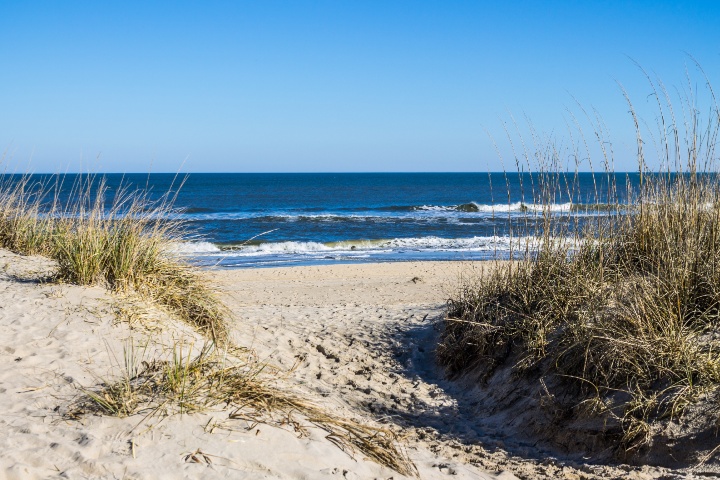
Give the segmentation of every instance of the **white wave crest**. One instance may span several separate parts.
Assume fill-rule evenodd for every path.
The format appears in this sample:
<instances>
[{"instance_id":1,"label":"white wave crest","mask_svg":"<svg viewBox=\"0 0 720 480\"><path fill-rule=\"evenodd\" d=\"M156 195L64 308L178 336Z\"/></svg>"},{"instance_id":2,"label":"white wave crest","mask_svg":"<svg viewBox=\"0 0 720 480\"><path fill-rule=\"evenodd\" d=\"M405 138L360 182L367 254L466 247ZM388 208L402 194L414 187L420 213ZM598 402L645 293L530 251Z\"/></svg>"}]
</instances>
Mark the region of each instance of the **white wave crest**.
<instances>
[{"instance_id":1,"label":"white wave crest","mask_svg":"<svg viewBox=\"0 0 720 480\"><path fill-rule=\"evenodd\" d=\"M416 208L420 211L437 212L454 212L458 211L466 213L471 213L475 212L482 213L513 212L540 212L544 211L559 212L568 212L572 210L573 204L569 202L560 204L539 204L519 202L504 204L479 204L475 202L470 202L465 204L446 206L424 205Z\"/></svg>"},{"instance_id":2,"label":"white wave crest","mask_svg":"<svg viewBox=\"0 0 720 480\"><path fill-rule=\"evenodd\" d=\"M549 211L556 212L569 212L572 208L573 203L553 204L529 204L521 202L515 202L517 203L488 205L477 205L478 211L485 212L522 212L526 211L535 212Z\"/></svg>"},{"instance_id":3,"label":"white wave crest","mask_svg":"<svg viewBox=\"0 0 720 480\"><path fill-rule=\"evenodd\" d=\"M419 210L424 211L457 211L458 208L459 207L455 205L451 206L438 206L428 205L424 205L416 208Z\"/></svg>"},{"instance_id":4,"label":"white wave crest","mask_svg":"<svg viewBox=\"0 0 720 480\"><path fill-rule=\"evenodd\" d=\"M257 245L253 245L240 247L235 251L245 255L252 254L260 255L263 254L289 254L310 253L330 251L335 250L334 248L318 242L299 242L285 241L287 242L264 243Z\"/></svg>"},{"instance_id":5,"label":"white wave crest","mask_svg":"<svg viewBox=\"0 0 720 480\"><path fill-rule=\"evenodd\" d=\"M190 256L231 257L248 257L289 256L314 257L328 255L352 258L365 258L371 255L399 253L411 251L422 252L506 252L537 248L541 241L538 237L519 237L479 236L464 238L445 238L433 236L426 237L400 238L381 240L371 240L346 241L330 243L285 241L281 242L269 242L256 245L244 245L229 249L221 249L210 242L180 242L173 245L172 252ZM566 240L572 242L572 238Z\"/></svg>"},{"instance_id":6,"label":"white wave crest","mask_svg":"<svg viewBox=\"0 0 720 480\"><path fill-rule=\"evenodd\" d=\"M186 255L216 253L220 253L221 249L213 243L202 241L197 242L189 241L182 242L173 242L168 248L168 252L175 253Z\"/></svg>"},{"instance_id":7,"label":"white wave crest","mask_svg":"<svg viewBox=\"0 0 720 480\"><path fill-rule=\"evenodd\" d=\"M508 251L515 248L529 244L533 246L537 245L539 241L536 237L523 237L515 238L494 236L490 237L446 238L431 236L428 237L410 238L402 238L390 240L382 244L383 247L395 250L402 249L410 249L440 251Z\"/></svg>"}]
</instances>

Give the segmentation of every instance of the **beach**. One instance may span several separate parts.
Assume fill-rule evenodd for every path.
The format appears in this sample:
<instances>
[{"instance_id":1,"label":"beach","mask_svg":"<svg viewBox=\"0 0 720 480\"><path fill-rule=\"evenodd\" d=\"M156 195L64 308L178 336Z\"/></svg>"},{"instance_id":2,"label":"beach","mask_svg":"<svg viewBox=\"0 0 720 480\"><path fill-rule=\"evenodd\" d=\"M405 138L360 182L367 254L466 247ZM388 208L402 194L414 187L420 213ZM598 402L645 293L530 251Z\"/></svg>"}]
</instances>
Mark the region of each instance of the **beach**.
<instances>
[{"instance_id":1,"label":"beach","mask_svg":"<svg viewBox=\"0 0 720 480\"><path fill-rule=\"evenodd\" d=\"M720 4L609 2L473 2L400 4L396 2L281 2L268 2L94 4L4 2L0 38L4 34L0 179L0 479L264 479L695 480L720 477L720 105L712 79L720 74L716 48Z\"/></svg>"},{"instance_id":2,"label":"beach","mask_svg":"<svg viewBox=\"0 0 720 480\"><path fill-rule=\"evenodd\" d=\"M0 251L0 318L4 332L0 352L3 368L0 374L2 421L0 476L10 478L209 478L405 478L356 452L344 451L331 441L327 432L301 417L291 422L259 423L229 419L229 412L217 407L203 412L147 417L146 411L123 418L93 415L68 417L73 401L93 386L120 376L131 345L144 347L140 357L167 350L172 344L202 344L202 337L183 323L99 288L46 282L54 264L41 257L26 257ZM647 467L624 472L608 466L566 466L525 442L472 421L472 411L460 388L443 379L433 360L433 346L448 294L461 276L475 275L489 264L453 262L400 262L265 269L205 271L218 287L232 314L232 343L251 349L260 361L277 370L277 386L297 394L337 416L388 429L398 434L398 444L416 466L420 478L611 478L620 472L633 478L654 478L664 470ZM136 316L119 315L131 309Z\"/></svg>"},{"instance_id":3,"label":"beach","mask_svg":"<svg viewBox=\"0 0 720 480\"><path fill-rule=\"evenodd\" d=\"M179 340L201 342L200 336L185 326L166 317L141 327L118 322L114 314L118 301L102 289L41 282L53 266L43 257L23 257L3 251L0 257L3 267L1 313L5 333L0 350L4 367L1 373L3 422L1 474L4 478L47 478L63 474L69 478L283 478L398 478L396 472L357 456L352 457L324 438L327 433L311 426L303 436L290 429L259 424L250 429L240 423L216 428L212 434L205 428L209 422L227 420L227 412L215 411L190 415L177 415L143 424L141 415L122 418L87 416L79 420L64 419L62 412L79 393L103 379L118 375L128 338L137 343L151 335L155 344ZM377 279L366 288L343 281L342 273L324 267L325 275L303 269L236 271L216 273L227 291L234 316L238 318L234 338L257 351L259 356L285 370L303 356L306 360L283 380L293 388L305 388L305 394L333 410L360 417L368 416L353 409L357 396L346 394L357 389L346 384L342 392L320 395L317 386L303 381L325 370L327 376L347 374L359 384L367 383L366 377L346 371L356 366L329 359L335 354L345 358L352 350L340 351L334 342L345 333L332 319L351 315L375 325L371 331L386 327L380 316L436 314L440 304L423 303L416 309L397 301L385 310L370 292L388 284ZM495 478L474 467L441 457L426 449L408 451L426 478L442 477L452 470L463 478ZM428 283L411 278L431 274L427 267L395 269L389 277L427 291ZM324 283L336 285L331 304L307 292ZM371 345L353 349L356 355L367 355L371 373L375 368ZM355 291L355 296L340 304L344 290ZM193 452L203 451L200 462L193 462ZM328 382L326 388L333 390L338 382ZM365 344L370 336L354 339ZM378 380L390 372L377 372ZM257 282L252 279L253 273L261 275ZM301 284L308 281L316 282L308 287ZM321 345L328 345L323 356ZM386 299L390 289L383 288ZM379 335L373 342L383 341Z\"/></svg>"}]
</instances>

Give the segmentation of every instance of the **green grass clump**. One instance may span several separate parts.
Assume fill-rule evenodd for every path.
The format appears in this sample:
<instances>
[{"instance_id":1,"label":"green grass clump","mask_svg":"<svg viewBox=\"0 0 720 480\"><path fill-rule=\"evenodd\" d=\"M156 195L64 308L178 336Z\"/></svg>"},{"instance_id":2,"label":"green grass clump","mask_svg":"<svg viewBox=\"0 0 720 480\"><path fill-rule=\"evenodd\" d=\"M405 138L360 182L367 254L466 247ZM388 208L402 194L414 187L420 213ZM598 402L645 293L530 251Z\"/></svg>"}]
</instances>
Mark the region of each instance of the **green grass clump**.
<instances>
[{"instance_id":1,"label":"green grass clump","mask_svg":"<svg viewBox=\"0 0 720 480\"><path fill-rule=\"evenodd\" d=\"M0 245L15 252L23 254L49 254L52 249L51 239L53 224L53 220L40 212L42 201L46 194L44 185L31 183L29 177L24 177L18 181L13 181L9 178L0 179Z\"/></svg>"},{"instance_id":2,"label":"green grass clump","mask_svg":"<svg viewBox=\"0 0 720 480\"><path fill-rule=\"evenodd\" d=\"M720 176L716 167L717 134L720 129L720 112L713 102L708 121L702 122L697 108L687 108L685 136L680 139L681 126L664 124L664 118L674 118L670 105L661 105L659 155L666 171L650 171L646 165L641 129L637 126L640 187L628 193L632 206L617 204L616 212L591 220L574 234L558 229L555 216L544 215L537 251L500 266L460 289L450 301L442 338L437 350L439 361L452 376L473 372L486 380L500 368L510 367L515 374L537 383L540 379L554 377L562 395L574 398L575 416L603 417L622 429L618 446L628 450L649 445L654 425L678 419L688 406L695 405L720 386ZM662 87L655 94L669 98ZM552 199L552 194L543 194L541 198Z\"/></svg>"},{"instance_id":3,"label":"green grass clump","mask_svg":"<svg viewBox=\"0 0 720 480\"><path fill-rule=\"evenodd\" d=\"M18 179L9 177L0 182L0 246L19 253L44 255L58 261L58 277L65 281L81 285L104 285L117 292L133 291L142 295L197 328L220 344L226 340L225 309L204 277L175 252L174 247L181 237L182 225L172 220L172 200L152 202L141 192L118 191L107 201L109 193L104 180L82 175L70 191L70 202L63 205L58 201L60 182L52 186L42 183L30 183L31 176Z\"/></svg>"}]
</instances>

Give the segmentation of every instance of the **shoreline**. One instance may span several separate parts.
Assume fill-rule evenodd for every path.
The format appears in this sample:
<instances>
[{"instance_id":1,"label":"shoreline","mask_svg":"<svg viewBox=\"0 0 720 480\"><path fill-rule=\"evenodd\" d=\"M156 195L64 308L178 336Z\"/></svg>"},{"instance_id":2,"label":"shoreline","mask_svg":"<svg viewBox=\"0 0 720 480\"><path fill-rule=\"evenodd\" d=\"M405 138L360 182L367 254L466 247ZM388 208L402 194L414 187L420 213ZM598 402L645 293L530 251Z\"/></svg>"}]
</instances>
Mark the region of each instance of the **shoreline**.
<instances>
[{"instance_id":1,"label":"shoreline","mask_svg":"<svg viewBox=\"0 0 720 480\"><path fill-rule=\"evenodd\" d=\"M240 256L222 253L202 255L185 254L201 269L220 269L233 270L321 266L367 264L404 263L433 263L437 262L448 263L499 262L508 260L510 252L499 252L495 253L484 251L433 251L408 253L382 253L357 251L362 255L357 257L343 256L334 257L331 252L321 258L306 258L293 254L282 254L262 256Z\"/></svg>"}]
</instances>

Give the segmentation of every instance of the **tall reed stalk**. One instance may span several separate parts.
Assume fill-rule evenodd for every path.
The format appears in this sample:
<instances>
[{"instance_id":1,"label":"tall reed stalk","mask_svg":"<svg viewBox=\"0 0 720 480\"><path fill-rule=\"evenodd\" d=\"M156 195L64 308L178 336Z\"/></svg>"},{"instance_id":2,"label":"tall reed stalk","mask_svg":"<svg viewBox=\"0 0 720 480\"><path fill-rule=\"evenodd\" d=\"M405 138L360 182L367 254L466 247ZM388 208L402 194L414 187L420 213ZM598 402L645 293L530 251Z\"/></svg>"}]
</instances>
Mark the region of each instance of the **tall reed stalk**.
<instances>
[{"instance_id":1,"label":"tall reed stalk","mask_svg":"<svg viewBox=\"0 0 720 480\"><path fill-rule=\"evenodd\" d=\"M450 375L468 375L488 379L501 368L510 367L519 377L535 382L544 378L556 378L556 393L573 397L573 418L598 417L621 426L620 447L632 451L647 444L662 423L677 420L682 412L720 387L720 177L718 173L717 152L720 112L711 87L707 87L711 105L702 113L697 106L696 92L688 87L681 98L681 122L664 86L648 77L658 108L656 128L647 133L625 91L636 131L639 184L618 192L612 151L603 124L592 116L604 171L594 174L596 192L606 190L597 200L614 204L607 213L578 224L542 208L535 235L539 237L527 255L519 256L469 285L463 285L450 301L437 357ZM580 129L567 152L551 145L528 156L540 160L536 187L540 206L549 207L557 193L578 191L572 173L560 173L562 157L586 158L591 150ZM648 161L647 136L652 138L656 156Z\"/></svg>"}]
</instances>

